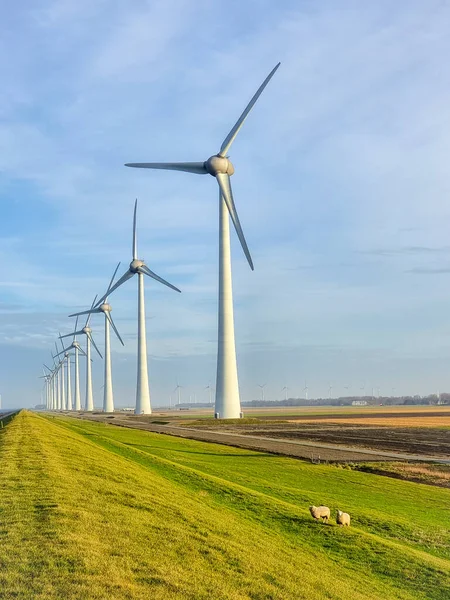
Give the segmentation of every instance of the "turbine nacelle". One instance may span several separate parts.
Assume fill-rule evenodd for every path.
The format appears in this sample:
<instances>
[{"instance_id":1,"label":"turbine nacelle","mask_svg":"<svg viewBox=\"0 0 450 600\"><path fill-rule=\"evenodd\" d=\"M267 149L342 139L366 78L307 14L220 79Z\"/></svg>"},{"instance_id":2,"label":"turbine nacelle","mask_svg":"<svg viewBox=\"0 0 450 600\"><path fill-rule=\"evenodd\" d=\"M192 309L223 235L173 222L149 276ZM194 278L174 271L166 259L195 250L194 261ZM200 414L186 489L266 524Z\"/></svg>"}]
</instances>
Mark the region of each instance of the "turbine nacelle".
<instances>
[{"instance_id":1,"label":"turbine nacelle","mask_svg":"<svg viewBox=\"0 0 450 600\"><path fill-rule=\"evenodd\" d=\"M92 330L89 326L85 326L84 328L83 326L82 332L87 335L89 336L91 334Z\"/></svg>"},{"instance_id":2,"label":"turbine nacelle","mask_svg":"<svg viewBox=\"0 0 450 600\"><path fill-rule=\"evenodd\" d=\"M141 269L145 264L145 262L141 260L137 259L133 259L130 264L130 272L134 274L142 272Z\"/></svg>"},{"instance_id":3,"label":"turbine nacelle","mask_svg":"<svg viewBox=\"0 0 450 600\"><path fill-rule=\"evenodd\" d=\"M226 174L230 176L234 174L235 170L233 165L229 159L225 157L218 155L213 155L204 163L204 167L209 174L215 177L220 173L222 174Z\"/></svg>"},{"instance_id":4,"label":"turbine nacelle","mask_svg":"<svg viewBox=\"0 0 450 600\"><path fill-rule=\"evenodd\" d=\"M111 304L104 302L99 306L99 310L103 312L104 313L110 313L112 310Z\"/></svg>"}]
</instances>

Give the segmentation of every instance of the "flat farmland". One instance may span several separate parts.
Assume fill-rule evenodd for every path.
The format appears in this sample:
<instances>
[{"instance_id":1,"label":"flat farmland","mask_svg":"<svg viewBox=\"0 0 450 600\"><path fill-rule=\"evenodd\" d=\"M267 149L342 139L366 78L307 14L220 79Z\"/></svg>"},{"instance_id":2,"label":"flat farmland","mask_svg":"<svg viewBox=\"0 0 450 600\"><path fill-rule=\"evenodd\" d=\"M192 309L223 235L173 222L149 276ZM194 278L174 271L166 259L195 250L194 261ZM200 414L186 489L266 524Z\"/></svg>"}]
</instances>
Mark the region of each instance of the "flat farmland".
<instances>
[{"instance_id":1,"label":"flat farmland","mask_svg":"<svg viewBox=\"0 0 450 600\"><path fill-rule=\"evenodd\" d=\"M319 409L304 410L299 414L286 413L282 415L266 413L231 423L200 420L190 423L190 427L240 433L244 436L259 436L263 438L296 441L300 442L305 441L377 451L399 453L450 460L450 407L393 407L389 409L383 407L351 409L347 407L340 409Z\"/></svg>"}]
</instances>

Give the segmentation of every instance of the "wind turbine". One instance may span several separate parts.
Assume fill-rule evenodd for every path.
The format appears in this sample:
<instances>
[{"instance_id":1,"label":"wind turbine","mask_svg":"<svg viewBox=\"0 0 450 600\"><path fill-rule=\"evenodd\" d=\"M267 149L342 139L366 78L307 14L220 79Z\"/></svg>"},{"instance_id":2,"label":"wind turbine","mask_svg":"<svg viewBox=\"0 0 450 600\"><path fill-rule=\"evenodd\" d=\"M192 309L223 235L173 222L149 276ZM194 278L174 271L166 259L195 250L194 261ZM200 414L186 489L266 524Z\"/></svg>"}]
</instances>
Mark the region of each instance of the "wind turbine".
<instances>
[{"instance_id":1,"label":"wind turbine","mask_svg":"<svg viewBox=\"0 0 450 600\"><path fill-rule=\"evenodd\" d=\"M72 343L64 350L67 351L74 350L75 360L75 381L74 404L74 411L81 411L80 389L79 376L79 353L86 357L86 353L82 349L80 345L76 339L76 335L82 332L77 332L78 316L75 324L74 332L65 335L60 337L60 339L67 337L73 336Z\"/></svg>"},{"instance_id":2,"label":"wind turbine","mask_svg":"<svg viewBox=\"0 0 450 600\"><path fill-rule=\"evenodd\" d=\"M73 410L72 395L71 386L70 353L69 351L71 347L65 349L61 339L61 335L59 332L59 337L61 344L63 350L56 355L57 356L64 354L62 369L64 369L64 362L66 365L66 383L65 398L63 397L63 410L71 411ZM62 379L63 385L63 395L64 397L64 370Z\"/></svg>"},{"instance_id":3,"label":"wind turbine","mask_svg":"<svg viewBox=\"0 0 450 600\"><path fill-rule=\"evenodd\" d=\"M102 356L92 336L92 331L89 325L91 316L89 313L84 327L80 330L62 337L66 337L74 334L74 336L84 334L86 337L86 350L85 354L86 358L86 388L85 407L85 411L92 412L94 408L92 385L91 353L91 342L101 359ZM90 308L93 308L97 299L96 295Z\"/></svg>"},{"instance_id":4,"label":"wind turbine","mask_svg":"<svg viewBox=\"0 0 450 600\"><path fill-rule=\"evenodd\" d=\"M44 375L46 375L45 368L48 372L47 376L48 378L47 382L48 386L48 410L54 410L55 406L54 405L54 378L55 372L49 367L45 363L43 364L44 370ZM1 404L0 407L1 409Z\"/></svg>"},{"instance_id":5,"label":"wind turbine","mask_svg":"<svg viewBox=\"0 0 450 600\"><path fill-rule=\"evenodd\" d=\"M305 386L303 390L305 393L305 400L308 400L308 389L309 389L307 385L306 380L305 381Z\"/></svg>"},{"instance_id":6,"label":"wind turbine","mask_svg":"<svg viewBox=\"0 0 450 600\"><path fill-rule=\"evenodd\" d=\"M48 375L43 367L43 375L38 378L43 379L44 379L44 383L43 386L45 389L45 405L47 410L49 409L49 405L50 403L49 399L50 395L49 388L50 390L50 381L51 377L49 373ZM42 391L41 393L41 405L42 403ZM1 404L0 407L1 409Z\"/></svg>"},{"instance_id":7,"label":"wind turbine","mask_svg":"<svg viewBox=\"0 0 450 600\"><path fill-rule=\"evenodd\" d=\"M207 384L209 385L205 387L206 388L204 389L209 391L209 404L212 405L212 388L210 384Z\"/></svg>"},{"instance_id":8,"label":"wind turbine","mask_svg":"<svg viewBox=\"0 0 450 600\"><path fill-rule=\"evenodd\" d=\"M258 386L261 390L261 399L264 403L264 388L266 387L267 383L263 384L258 384Z\"/></svg>"},{"instance_id":9,"label":"wind turbine","mask_svg":"<svg viewBox=\"0 0 450 600\"><path fill-rule=\"evenodd\" d=\"M104 392L103 411L109 413L114 412L114 406L112 382L111 356L110 343L110 326L111 326L122 345L125 345L115 325L111 316L112 306L108 304L107 297L112 286L115 276L120 265L120 261L115 270L108 286L104 300L97 308L92 308L88 310L69 315L69 317L78 316L87 314L90 315L96 313L103 313L105 317L105 346L104 369Z\"/></svg>"},{"instance_id":10,"label":"wind turbine","mask_svg":"<svg viewBox=\"0 0 450 600\"><path fill-rule=\"evenodd\" d=\"M59 404L59 409L65 411L66 409L66 401L65 374L64 364L65 362L65 357L60 360L58 367L59 373L59 393L60 399ZM55 341L56 353L53 358L55 358L63 352L58 352L58 347Z\"/></svg>"},{"instance_id":11,"label":"wind turbine","mask_svg":"<svg viewBox=\"0 0 450 600\"><path fill-rule=\"evenodd\" d=\"M182 404L181 403L181 390L183 386L179 385L177 380L177 385L174 391L174 393L177 392L178 394L178 405Z\"/></svg>"},{"instance_id":12,"label":"wind turbine","mask_svg":"<svg viewBox=\"0 0 450 600\"><path fill-rule=\"evenodd\" d=\"M333 387L331 383L329 385L329 397L330 401L332 397L332 393Z\"/></svg>"},{"instance_id":13,"label":"wind turbine","mask_svg":"<svg viewBox=\"0 0 450 600\"><path fill-rule=\"evenodd\" d=\"M55 358L52 353L52 357L54 366L53 372L54 372L54 410L61 410L60 382L60 372L59 374L60 367L60 363L58 364L56 363Z\"/></svg>"},{"instance_id":14,"label":"wind turbine","mask_svg":"<svg viewBox=\"0 0 450 600\"><path fill-rule=\"evenodd\" d=\"M285 385L282 389L285 393L285 401L289 400L288 399L288 393L289 389L288 386Z\"/></svg>"},{"instance_id":15,"label":"wind turbine","mask_svg":"<svg viewBox=\"0 0 450 600\"><path fill-rule=\"evenodd\" d=\"M137 248L136 223L137 203L137 199L134 207L133 230L132 261L129 268L123 276L119 279L95 305L97 307L106 300L107 295L111 293L136 274L138 275L138 353L137 386L135 414L151 414L151 408L148 375L146 340L145 307L144 294L144 274L154 279L180 293L180 290L150 270L143 260L138 259Z\"/></svg>"},{"instance_id":16,"label":"wind turbine","mask_svg":"<svg viewBox=\"0 0 450 600\"><path fill-rule=\"evenodd\" d=\"M222 143L219 152L203 162L159 163L128 163L124 166L132 167L182 171L202 175L208 174L216 178L219 188L220 217L219 222L219 275L218 342L215 413L216 418L240 418L241 412L235 343L231 267L229 221L230 216L242 247L251 269L255 269L241 226L235 205L229 176L234 174L234 167L228 157L228 151L252 108L280 65L279 62L271 71L252 98L238 120Z\"/></svg>"}]
</instances>

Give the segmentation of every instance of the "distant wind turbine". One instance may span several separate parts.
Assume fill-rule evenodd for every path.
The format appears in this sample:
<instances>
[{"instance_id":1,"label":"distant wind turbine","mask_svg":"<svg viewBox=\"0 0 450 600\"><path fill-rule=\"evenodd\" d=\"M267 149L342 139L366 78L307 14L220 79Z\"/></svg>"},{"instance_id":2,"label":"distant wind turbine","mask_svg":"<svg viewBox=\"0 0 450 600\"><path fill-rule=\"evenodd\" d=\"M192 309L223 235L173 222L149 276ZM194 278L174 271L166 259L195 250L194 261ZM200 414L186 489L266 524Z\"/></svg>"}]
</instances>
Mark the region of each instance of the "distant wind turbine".
<instances>
[{"instance_id":1,"label":"distant wind turbine","mask_svg":"<svg viewBox=\"0 0 450 600\"><path fill-rule=\"evenodd\" d=\"M178 380L177 383L175 390L173 391L178 394L178 405L182 404L181 403L181 390L183 386L179 385Z\"/></svg>"},{"instance_id":2,"label":"distant wind turbine","mask_svg":"<svg viewBox=\"0 0 450 600\"><path fill-rule=\"evenodd\" d=\"M62 351L55 356L64 355L62 369L64 369L64 362L66 365L66 391L65 400L63 397L63 410L71 411L73 408L72 400L71 383L70 355L71 346L65 349L61 339L61 335L59 332L59 338L61 343ZM63 372L63 389L64 387L64 370ZM63 395L64 395L64 390L62 391Z\"/></svg>"},{"instance_id":3,"label":"distant wind turbine","mask_svg":"<svg viewBox=\"0 0 450 600\"><path fill-rule=\"evenodd\" d=\"M234 167L228 157L228 151L252 108L280 65L279 62L272 70L258 89L237 121L222 143L219 152L203 162L139 163L126 163L128 167L182 171L202 175L208 174L216 178L219 188L220 219L219 228L219 303L217 368L215 414L219 418L239 418L241 414L235 343L233 305L230 250L229 219L230 216L243 250L251 269L255 269L242 229L235 205L231 186L230 177L234 172Z\"/></svg>"},{"instance_id":4,"label":"distant wind turbine","mask_svg":"<svg viewBox=\"0 0 450 600\"><path fill-rule=\"evenodd\" d=\"M80 387L79 374L79 353L86 357L86 353L82 349L80 345L76 339L77 332L78 320L78 316L75 325L74 332L61 336L61 339L67 337L73 336L72 344L64 349L68 351L73 348L75 359L75 378L74 407L73 407L75 411L81 411Z\"/></svg>"},{"instance_id":5,"label":"distant wind turbine","mask_svg":"<svg viewBox=\"0 0 450 600\"><path fill-rule=\"evenodd\" d=\"M308 400L308 387L305 379L305 383L304 390L303 390L305 394L305 400Z\"/></svg>"},{"instance_id":6,"label":"distant wind turbine","mask_svg":"<svg viewBox=\"0 0 450 600\"><path fill-rule=\"evenodd\" d=\"M63 338L72 335L79 335L84 334L86 337L86 390L85 405L84 410L91 413L94 409L94 406L92 384L91 349L91 342L101 359L102 356L92 336L92 330L89 325L91 314L88 314L85 326L80 330L73 333L61 337ZM95 295L91 308L93 308L97 298Z\"/></svg>"},{"instance_id":7,"label":"distant wind turbine","mask_svg":"<svg viewBox=\"0 0 450 600\"><path fill-rule=\"evenodd\" d=\"M209 391L209 404L212 405L212 388L210 384L207 384L209 385L205 387L206 388L204 389Z\"/></svg>"},{"instance_id":8,"label":"distant wind turbine","mask_svg":"<svg viewBox=\"0 0 450 600\"><path fill-rule=\"evenodd\" d=\"M285 401L289 400L288 399L288 393L289 389L287 385L286 385L282 388L282 391L286 392L285 393Z\"/></svg>"},{"instance_id":9,"label":"distant wind turbine","mask_svg":"<svg viewBox=\"0 0 450 600\"><path fill-rule=\"evenodd\" d=\"M134 206L133 229L132 259L129 268L97 303L96 306L102 305L108 295L112 293L130 278L137 274L138 278L138 358L136 399L135 414L151 414L151 408L148 375L146 338L145 310L144 289L144 274L176 291L180 293L180 290L150 270L143 260L138 259L137 246L136 224L137 206L137 199Z\"/></svg>"},{"instance_id":10,"label":"distant wind turbine","mask_svg":"<svg viewBox=\"0 0 450 600\"><path fill-rule=\"evenodd\" d=\"M92 308L88 310L69 315L69 317L84 315L86 314L103 313L105 318L104 327L105 325L105 345L104 368L104 384L103 388L104 392L103 411L109 413L114 412L114 405L112 379L111 357L110 340L110 325L123 346L124 344L111 315L112 308L108 301L108 295L112 286L115 276L120 265L120 261L113 274L106 292L104 300L97 308Z\"/></svg>"},{"instance_id":11,"label":"distant wind turbine","mask_svg":"<svg viewBox=\"0 0 450 600\"><path fill-rule=\"evenodd\" d=\"M65 363L65 356L59 361L59 373L60 395L60 409L64 411L66 410L67 402L66 396L65 379L65 371L64 367ZM58 346L55 341L56 353L55 358L60 354L58 351Z\"/></svg>"},{"instance_id":12,"label":"distant wind turbine","mask_svg":"<svg viewBox=\"0 0 450 600\"><path fill-rule=\"evenodd\" d=\"M258 386L261 390L261 399L264 403L264 388L265 388L267 384L266 383L264 384L258 384Z\"/></svg>"}]
</instances>

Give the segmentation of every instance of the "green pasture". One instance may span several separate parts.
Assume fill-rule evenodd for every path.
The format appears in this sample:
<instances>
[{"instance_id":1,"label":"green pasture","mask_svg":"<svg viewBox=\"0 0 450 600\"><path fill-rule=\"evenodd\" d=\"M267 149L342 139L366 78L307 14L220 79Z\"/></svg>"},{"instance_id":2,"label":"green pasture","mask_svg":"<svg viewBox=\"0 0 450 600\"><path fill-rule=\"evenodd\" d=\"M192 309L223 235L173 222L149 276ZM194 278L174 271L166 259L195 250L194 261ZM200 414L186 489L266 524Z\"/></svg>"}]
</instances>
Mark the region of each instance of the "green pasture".
<instances>
[{"instance_id":1,"label":"green pasture","mask_svg":"<svg viewBox=\"0 0 450 600\"><path fill-rule=\"evenodd\" d=\"M68 418L43 417L23 411L0 432L0 598L153 599L317 599L448 599L450 595L450 490L329 466L312 464L288 458ZM315 523L307 511L310 504L327 504L332 510L332 524ZM352 514L352 527L342 529L333 523L337 507Z\"/></svg>"}]
</instances>

